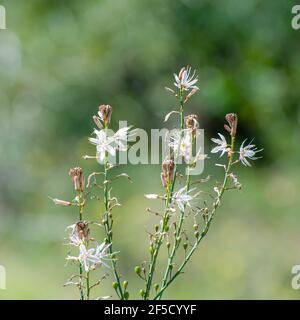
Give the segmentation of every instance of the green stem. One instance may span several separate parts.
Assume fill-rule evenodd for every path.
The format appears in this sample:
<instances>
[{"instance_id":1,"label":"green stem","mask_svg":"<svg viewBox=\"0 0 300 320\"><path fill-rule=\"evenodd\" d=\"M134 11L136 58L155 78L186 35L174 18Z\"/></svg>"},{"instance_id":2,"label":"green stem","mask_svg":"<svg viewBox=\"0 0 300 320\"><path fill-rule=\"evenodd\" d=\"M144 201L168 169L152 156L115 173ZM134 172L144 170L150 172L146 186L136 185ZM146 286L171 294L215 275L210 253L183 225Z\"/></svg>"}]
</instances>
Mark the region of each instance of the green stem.
<instances>
[{"instance_id":1,"label":"green stem","mask_svg":"<svg viewBox=\"0 0 300 320\"><path fill-rule=\"evenodd\" d=\"M181 232L184 220L184 218L185 210L184 210L180 212L180 214L179 221L177 230L176 231L175 239L173 247L170 255L169 256L165 273L163 277L161 288L165 286L169 275L171 275L173 266L173 261L180 244L181 238ZM191 167L187 166L188 173L187 174L187 179L186 183L187 189L187 193L190 189L191 178L190 173L190 168ZM158 297L160 301L162 294Z\"/></svg>"},{"instance_id":2,"label":"green stem","mask_svg":"<svg viewBox=\"0 0 300 320\"><path fill-rule=\"evenodd\" d=\"M152 255L147 279L146 282L146 287L144 296L143 297L146 301L149 297L152 283L156 265L158 255L162 244L164 239L164 232L167 224L169 220L168 210L171 202L176 180L177 170L177 165L175 160L175 164L172 184L168 186L167 192L167 196L165 206L165 213L164 213L162 226L160 231L160 235L156 243L156 246ZM182 131L184 128L184 102L183 91L181 88L180 93L180 127ZM178 153L176 157L177 159L179 155L179 148ZM181 142L180 140L179 145L180 147Z\"/></svg>"},{"instance_id":3,"label":"green stem","mask_svg":"<svg viewBox=\"0 0 300 320\"><path fill-rule=\"evenodd\" d=\"M86 291L86 295L88 301L90 297L90 272L87 272L86 277L86 287L87 285Z\"/></svg>"},{"instance_id":4,"label":"green stem","mask_svg":"<svg viewBox=\"0 0 300 320\"><path fill-rule=\"evenodd\" d=\"M107 184L108 178L108 156L107 151L105 155L104 168L104 178L105 182L104 189L104 199L105 215L104 219L105 221L104 225L108 242L110 244L109 248L109 252L112 256L114 252L112 243L113 239L112 230L112 226L113 224L112 219L109 215L109 201L108 182ZM124 300L124 295L121 284L120 277L117 271L117 263L115 259L113 257L112 262L112 267L115 279L118 285L116 292L118 296L121 300Z\"/></svg>"},{"instance_id":5,"label":"green stem","mask_svg":"<svg viewBox=\"0 0 300 320\"><path fill-rule=\"evenodd\" d=\"M82 287L83 271L81 263L79 261L79 267L80 285L80 299L83 300L84 300L84 292ZM78 197L79 215L79 221L82 221L83 215L83 205L81 201L82 199L82 193L80 192L78 192Z\"/></svg>"},{"instance_id":6,"label":"green stem","mask_svg":"<svg viewBox=\"0 0 300 320\"><path fill-rule=\"evenodd\" d=\"M188 255L187 255L182 263L179 267L175 274L171 277L169 281L166 282L164 286L162 286L160 290L156 295L153 300L160 299L163 293L176 278L181 274L183 269L190 259L197 248L201 241L206 235L208 232L215 215L215 213L220 204L220 202L225 191L228 179L229 172L232 164L233 158L234 148L235 142L235 138L236 137L232 136L231 141L231 150L229 155L229 159L225 172L225 174L222 186L219 193L218 197L213 206L213 209L209 218L201 234L198 238Z\"/></svg>"}]
</instances>

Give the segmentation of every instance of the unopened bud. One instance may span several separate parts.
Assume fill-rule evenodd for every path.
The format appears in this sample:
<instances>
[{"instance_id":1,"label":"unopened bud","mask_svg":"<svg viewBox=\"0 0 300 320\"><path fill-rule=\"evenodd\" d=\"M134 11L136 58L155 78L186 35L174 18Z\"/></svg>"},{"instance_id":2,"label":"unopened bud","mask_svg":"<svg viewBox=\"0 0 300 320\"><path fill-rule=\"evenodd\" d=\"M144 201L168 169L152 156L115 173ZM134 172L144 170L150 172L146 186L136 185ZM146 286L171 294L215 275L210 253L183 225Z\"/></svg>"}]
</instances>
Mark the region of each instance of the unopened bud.
<instances>
[{"instance_id":1,"label":"unopened bud","mask_svg":"<svg viewBox=\"0 0 300 320\"><path fill-rule=\"evenodd\" d=\"M169 250L171 244L169 243L171 242L167 242L166 245Z\"/></svg>"},{"instance_id":2,"label":"unopened bud","mask_svg":"<svg viewBox=\"0 0 300 320\"><path fill-rule=\"evenodd\" d=\"M154 251L154 247L152 246L150 246L149 249L150 254L153 255Z\"/></svg>"},{"instance_id":3,"label":"unopened bud","mask_svg":"<svg viewBox=\"0 0 300 320\"><path fill-rule=\"evenodd\" d=\"M198 224L194 224L193 227L194 230L197 231L199 226Z\"/></svg>"},{"instance_id":4,"label":"unopened bud","mask_svg":"<svg viewBox=\"0 0 300 320\"><path fill-rule=\"evenodd\" d=\"M155 231L157 232L159 229L159 225L155 225Z\"/></svg>"},{"instance_id":5,"label":"unopened bud","mask_svg":"<svg viewBox=\"0 0 300 320\"><path fill-rule=\"evenodd\" d=\"M76 191L83 192L84 190L85 185L85 181L82 169L79 167L74 167L76 168L71 168L69 171L69 175L72 179L73 184Z\"/></svg>"},{"instance_id":6,"label":"unopened bud","mask_svg":"<svg viewBox=\"0 0 300 320\"><path fill-rule=\"evenodd\" d=\"M124 289L127 289L128 285L128 281L123 281L123 285Z\"/></svg>"},{"instance_id":7,"label":"unopened bud","mask_svg":"<svg viewBox=\"0 0 300 320\"><path fill-rule=\"evenodd\" d=\"M139 275L140 275L140 274L142 270L140 266L136 266L134 269L135 273Z\"/></svg>"},{"instance_id":8,"label":"unopened bud","mask_svg":"<svg viewBox=\"0 0 300 320\"><path fill-rule=\"evenodd\" d=\"M112 111L112 107L109 105L100 105L98 114L105 127L110 123L111 119Z\"/></svg>"},{"instance_id":9,"label":"unopened bud","mask_svg":"<svg viewBox=\"0 0 300 320\"><path fill-rule=\"evenodd\" d=\"M88 239L89 237L89 235L90 231L88 227L88 223L85 221L79 221L76 225L76 230L80 239Z\"/></svg>"},{"instance_id":10,"label":"unopened bud","mask_svg":"<svg viewBox=\"0 0 300 320\"><path fill-rule=\"evenodd\" d=\"M199 236L199 232L197 230L194 234L197 239Z\"/></svg>"},{"instance_id":11,"label":"unopened bud","mask_svg":"<svg viewBox=\"0 0 300 320\"><path fill-rule=\"evenodd\" d=\"M117 282L113 282L112 287L116 290L118 287L118 283Z\"/></svg>"},{"instance_id":12,"label":"unopened bud","mask_svg":"<svg viewBox=\"0 0 300 320\"><path fill-rule=\"evenodd\" d=\"M144 296L145 292L142 288L139 292L142 297Z\"/></svg>"},{"instance_id":13,"label":"unopened bud","mask_svg":"<svg viewBox=\"0 0 300 320\"><path fill-rule=\"evenodd\" d=\"M159 284L157 283L155 283L154 286L155 291L158 291L159 287Z\"/></svg>"},{"instance_id":14,"label":"unopened bud","mask_svg":"<svg viewBox=\"0 0 300 320\"><path fill-rule=\"evenodd\" d=\"M224 126L226 130L230 130L230 135L234 137L236 135L237 123L238 122L237 115L233 113L230 113L226 115L225 118L227 121L229 125L229 127L226 125Z\"/></svg>"},{"instance_id":15,"label":"unopened bud","mask_svg":"<svg viewBox=\"0 0 300 320\"><path fill-rule=\"evenodd\" d=\"M197 115L192 114L185 117L185 125L187 129L190 129L194 131L199 127L199 124L198 119L199 119Z\"/></svg>"},{"instance_id":16,"label":"unopened bud","mask_svg":"<svg viewBox=\"0 0 300 320\"><path fill-rule=\"evenodd\" d=\"M185 242L183 245L184 250L186 250L188 246L187 242L186 244Z\"/></svg>"},{"instance_id":17,"label":"unopened bud","mask_svg":"<svg viewBox=\"0 0 300 320\"><path fill-rule=\"evenodd\" d=\"M126 300L130 299L129 298L129 292L125 291L124 294L125 301Z\"/></svg>"},{"instance_id":18,"label":"unopened bud","mask_svg":"<svg viewBox=\"0 0 300 320\"><path fill-rule=\"evenodd\" d=\"M57 205L70 206L72 205L72 203L68 201L57 199L52 199L51 197L51 199L54 203L55 204Z\"/></svg>"},{"instance_id":19,"label":"unopened bud","mask_svg":"<svg viewBox=\"0 0 300 320\"><path fill-rule=\"evenodd\" d=\"M174 175L175 164L173 160L164 160L162 164L162 169L161 178L163 187L167 188L173 181Z\"/></svg>"}]
</instances>

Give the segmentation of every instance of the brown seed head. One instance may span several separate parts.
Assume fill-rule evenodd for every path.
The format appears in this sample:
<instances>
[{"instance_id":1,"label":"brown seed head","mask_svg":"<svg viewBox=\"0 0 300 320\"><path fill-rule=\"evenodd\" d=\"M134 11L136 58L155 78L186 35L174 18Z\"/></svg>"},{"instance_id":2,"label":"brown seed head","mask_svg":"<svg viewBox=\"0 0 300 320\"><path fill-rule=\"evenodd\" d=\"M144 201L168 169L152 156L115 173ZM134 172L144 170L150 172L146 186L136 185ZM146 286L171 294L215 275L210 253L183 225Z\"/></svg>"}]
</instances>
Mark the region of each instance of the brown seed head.
<instances>
[{"instance_id":1,"label":"brown seed head","mask_svg":"<svg viewBox=\"0 0 300 320\"><path fill-rule=\"evenodd\" d=\"M76 191L83 192L84 190L85 184L85 180L82 169L79 167L74 167L76 168L71 168L69 171L69 175L72 179L73 184Z\"/></svg>"},{"instance_id":2,"label":"brown seed head","mask_svg":"<svg viewBox=\"0 0 300 320\"><path fill-rule=\"evenodd\" d=\"M88 239L90 231L88 227L88 222L84 221L79 221L76 225L76 232L77 232L80 239Z\"/></svg>"},{"instance_id":3,"label":"brown seed head","mask_svg":"<svg viewBox=\"0 0 300 320\"><path fill-rule=\"evenodd\" d=\"M98 113L101 120L104 124L104 126L106 126L110 123L111 119L112 111L112 107L109 105L100 105L99 107L99 111Z\"/></svg>"},{"instance_id":4,"label":"brown seed head","mask_svg":"<svg viewBox=\"0 0 300 320\"><path fill-rule=\"evenodd\" d=\"M231 136L235 136L236 134L237 126L238 118L237 120L237 115L234 113L230 113L226 115L225 118L227 121L229 125L229 126L225 124L224 127L229 133L230 131Z\"/></svg>"},{"instance_id":5,"label":"brown seed head","mask_svg":"<svg viewBox=\"0 0 300 320\"><path fill-rule=\"evenodd\" d=\"M162 171L161 176L162 184L166 189L173 180L174 176L174 172L175 164L173 160L164 160L162 164Z\"/></svg>"},{"instance_id":6,"label":"brown seed head","mask_svg":"<svg viewBox=\"0 0 300 320\"><path fill-rule=\"evenodd\" d=\"M185 125L187 129L191 129L194 130L198 128L199 127L198 116L194 114L192 114L185 117Z\"/></svg>"}]
</instances>

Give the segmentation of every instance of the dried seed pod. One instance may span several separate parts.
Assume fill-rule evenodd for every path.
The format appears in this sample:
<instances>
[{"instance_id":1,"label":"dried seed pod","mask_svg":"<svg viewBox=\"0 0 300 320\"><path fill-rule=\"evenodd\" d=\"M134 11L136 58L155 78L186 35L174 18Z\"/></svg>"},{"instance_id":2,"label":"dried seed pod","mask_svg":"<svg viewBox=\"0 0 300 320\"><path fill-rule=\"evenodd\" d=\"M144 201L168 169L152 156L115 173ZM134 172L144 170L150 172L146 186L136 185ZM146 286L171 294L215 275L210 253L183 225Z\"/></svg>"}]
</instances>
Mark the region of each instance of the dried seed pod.
<instances>
[{"instance_id":1,"label":"dried seed pod","mask_svg":"<svg viewBox=\"0 0 300 320\"><path fill-rule=\"evenodd\" d=\"M109 105L100 105L99 108L98 114L105 127L110 123L111 119L112 111L112 107Z\"/></svg>"},{"instance_id":2,"label":"dried seed pod","mask_svg":"<svg viewBox=\"0 0 300 320\"><path fill-rule=\"evenodd\" d=\"M89 238L90 230L88 227L88 222L84 221L78 221L80 222L76 223L76 231L80 239L87 240Z\"/></svg>"},{"instance_id":3,"label":"dried seed pod","mask_svg":"<svg viewBox=\"0 0 300 320\"><path fill-rule=\"evenodd\" d=\"M231 136L235 136L236 135L237 125L238 119L236 114L234 113L228 113L230 114L226 114L225 118L227 121L229 125L229 126L225 124L224 127L229 133L230 131Z\"/></svg>"},{"instance_id":4,"label":"dried seed pod","mask_svg":"<svg viewBox=\"0 0 300 320\"><path fill-rule=\"evenodd\" d=\"M199 121L198 123L199 117L197 115L193 114L186 116L185 119L185 125L187 129L190 129L194 131L195 130L199 127Z\"/></svg>"},{"instance_id":5,"label":"dried seed pod","mask_svg":"<svg viewBox=\"0 0 300 320\"><path fill-rule=\"evenodd\" d=\"M73 184L76 191L83 192L85 187L85 180L82 169L79 167L74 167L76 168L71 168L69 171L69 175L72 179Z\"/></svg>"},{"instance_id":6,"label":"dried seed pod","mask_svg":"<svg viewBox=\"0 0 300 320\"><path fill-rule=\"evenodd\" d=\"M173 160L164 160L162 164L162 171L161 175L162 185L166 188L171 184L174 178L174 174L175 164Z\"/></svg>"}]
</instances>

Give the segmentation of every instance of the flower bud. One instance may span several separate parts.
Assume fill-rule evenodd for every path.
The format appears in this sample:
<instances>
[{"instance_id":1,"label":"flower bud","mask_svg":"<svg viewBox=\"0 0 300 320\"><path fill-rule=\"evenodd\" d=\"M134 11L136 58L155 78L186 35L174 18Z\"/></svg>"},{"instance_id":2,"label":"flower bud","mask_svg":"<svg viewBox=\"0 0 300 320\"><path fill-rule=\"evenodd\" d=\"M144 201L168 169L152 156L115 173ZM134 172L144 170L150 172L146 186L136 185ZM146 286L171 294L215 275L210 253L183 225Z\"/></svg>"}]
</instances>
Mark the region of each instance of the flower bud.
<instances>
[{"instance_id":1,"label":"flower bud","mask_svg":"<svg viewBox=\"0 0 300 320\"><path fill-rule=\"evenodd\" d=\"M162 164L162 169L161 178L163 187L167 188L172 182L174 177L174 174L175 164L173 160L164 160Z\"/></svg>"},{"instance_id":2,"label":"flower bud","mask_svg":"<svg viewBox=\"0 0 300 320\"><path fill-rule=\"evenodd\" d=\"M142 270L140 266L136 266L134 269L135 273L139 275L140 275L140 274Z\"/></svg>"},{"instance_id":3,"label":"flower bud","mask_svg":"<svg viewBox=\"0 0 300 320\"><path fill-rule=\"evenodd\" d=\"M193 132L199 127L198 116L194 114L192 114L185 117L185 126L187 129L191 129Z\"/></svg>"},{"instance_id":4,"label":"flower bud","mask_svg":"<svg viewBox=\"0 0 300 320\"><path fill-rule=\"evenodd\" d=\"M118 287L118 283L117 282L113 282L112 287L116 290Z\"/></svg>"},{"instance_id":5,"label":"flower bud","mask_svg":"<svg viewBox=\"0 0 300 320\"><path fill-rule=\"evenodd\" d=\"M229 127L226 125L224 125L224 128L228 131L230 132L231 136L233 136L233 138L236 134L237 124L238 118L237 120L237 115L233 113L230 113L226 115L225 118L227 121L229 125Z\"/></svg>"},{"instance_id":6,"label":"flower bud","mask_svg":"<svg viewBox=\"0 0 300 320\"><path fill-rule=\"evenodd\" d=\"M155 291L158 291L159 287L159 284L157 283L155 283L154 286Z\"/></svg>"},{"instance_id":7,"label":"flower bud","mask_svg":"<svg viewBox=\"0 0 300 320\"><path fill-rule=\"evenodd\" d=\"M71 202L63 200L57 199L52 199L51 197L51 199L54 203L56 205L71 206L72 204Z\"/></svg>"},{"instance_id":8,"label":"flower bud","mask_svg":"<svg viewBox=\"0 0 300 320\"><path fill-rule=\"evenodd\" d=\"M199 225L195 223L193 226L193 228L196 232L197 231L199 226L197 226Z\"/></svg>"},{"instance_id":9,"label":"flower bud","mask_svg":"<svg viewBox=\"0 0 300 320\"><path fill-rule=\"evenodd\" d=\"M79 167L74 167L76 168L71 168L69 171L69 175L71 178L74 185L75 190L81 192L85 191L84 190L85 185L85 181L82 169Z\"/></svg>"},{"instance_id":10,"label":"flower bud","mask_svg":"<svg viewBox=\"0 0 300 320\"><path fill-rule=\"evenodd\" d=\"M88 223L85 221L80 221L76 224L75 229L76 227L76 231L80 239L88 239L90 231L88 227Z\"/></svg>"},{"instance_id":11,"label":"flower bud","mask_svg":"<svg viewBox=\"0 0 300 320\"><path fill-rule=\"evenodd\" d=\"M154 247L152 245L149 247L149 251L152 256L154 253Z\"/></svg>"},{"instance_id":12,"label":"flower bud","mask_svg":"<svg viewBox=\"0 0 300 320\"><path fill-rule=\"evenodd\" d=\"M112 111L112 107L109 105L100 105L99 108L98 114L105 127L110 123L111 119Z\"/></svg>"},{"instance_id":13,"label":"flower bud","mask_svg":"<svg viewBox=\"0 0 300 320\"><path fill-rule=\"evenodd\" d=\"M145 292L142 288L139 292L142 297L144 296Z\"/></svg>"},{"instance_id":14,"label":"flower bud","mask_svg":"<svg viewBox=\"0 0 300 320\"><path fill-rule=\"evenodd\" d=\"M124 294L124 299L127 300L129 299L129 292L125 291Z\"/></svg>"},{"instance_id":15,"label":"flower bud","mask_svg":"<svg viewBox=\"0 0 300 320\"><path fill-rule=\"evenodd\" d=\"M127 289L128 285L128 281L123 281L123 286L125 290Z\"/></svg>"}]
</instances>

